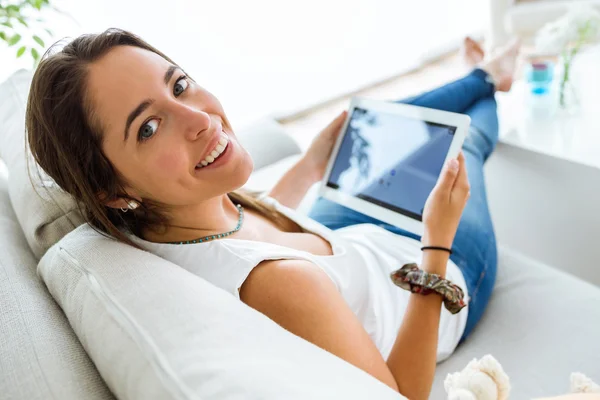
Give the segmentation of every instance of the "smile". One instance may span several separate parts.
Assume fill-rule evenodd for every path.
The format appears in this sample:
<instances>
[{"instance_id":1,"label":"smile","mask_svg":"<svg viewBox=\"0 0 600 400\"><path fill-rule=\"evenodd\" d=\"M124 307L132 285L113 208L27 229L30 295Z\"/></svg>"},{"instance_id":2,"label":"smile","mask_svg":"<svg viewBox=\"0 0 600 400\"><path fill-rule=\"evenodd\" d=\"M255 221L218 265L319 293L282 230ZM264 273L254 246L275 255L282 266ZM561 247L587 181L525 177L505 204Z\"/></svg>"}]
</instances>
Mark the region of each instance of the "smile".
<instances>
[{"instance_id":1,"label":"smile","mask_svg":"<svg viewBox=\"0 0 600 400\"><path fill-rule=\"evenodd\" d=\"M213 150L201 161L196 165L196 168L202 168L209 165L219 158L220 155L224 152L228 145L229 139L225 133L223 132L217 144Z\"/></svg>"}]
</instances>

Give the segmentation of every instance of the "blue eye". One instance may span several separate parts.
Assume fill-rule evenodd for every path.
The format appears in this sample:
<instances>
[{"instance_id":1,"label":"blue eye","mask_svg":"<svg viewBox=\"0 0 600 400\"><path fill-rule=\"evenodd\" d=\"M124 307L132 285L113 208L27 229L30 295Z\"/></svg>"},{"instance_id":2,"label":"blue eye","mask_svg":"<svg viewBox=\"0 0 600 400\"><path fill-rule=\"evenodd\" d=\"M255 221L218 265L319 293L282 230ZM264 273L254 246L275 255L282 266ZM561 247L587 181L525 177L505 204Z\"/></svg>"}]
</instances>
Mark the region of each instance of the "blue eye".
<instances>
[{"instance_id":1,"label":"blue eye","mask_svg":"<svg viewBox=\"0 0 600 400\"><path fill-rule=\"evenodd\" d=\"M173 89L173 93L175 97L177 97L183 93L188 87L189 83L186 76L183 76L178 79L175 84Z\"/></svg>"},{"instance_id":2,"label":"blue eye","mask_svg":"<svg viewBox=\"0 0 600 400\"><path fill-rule=\"evenodd\" d=\"M140 129L138 133L138 139L142 141L146 140L150 138L155 134L158 127L158 120L154 119L153 119L151 120L150 120L140 127Z\"/></svg>"}]
</instances>

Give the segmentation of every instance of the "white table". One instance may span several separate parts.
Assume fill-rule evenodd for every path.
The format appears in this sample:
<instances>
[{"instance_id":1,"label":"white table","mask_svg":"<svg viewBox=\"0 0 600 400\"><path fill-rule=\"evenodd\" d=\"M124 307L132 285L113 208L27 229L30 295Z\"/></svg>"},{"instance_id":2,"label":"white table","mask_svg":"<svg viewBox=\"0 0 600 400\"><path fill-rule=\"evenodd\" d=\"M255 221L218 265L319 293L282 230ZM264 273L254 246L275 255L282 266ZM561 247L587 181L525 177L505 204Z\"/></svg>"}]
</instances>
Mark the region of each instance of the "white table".
<instances>
[{"instance_id":1,"label":"white table","mask_svg":"<svg viewBox=\"0 0 600 400\"><path fill-rule=\"evenodd\" d=\"M558 110L554 113L550 111L547 116L537 115L531 111L528 103L532 97L525 82L521 80L515 82L510 93L497 93L499 108L500 130L500 141L506 144L530 151L593 167L600 168L600 132L598 120L600 113L600 78L598 74L600 70L600 47L581 55L582 56L574 66L574 79L580 101L579 110L573 115L562 113ZM554 85L552 94L554 102L558 102L558 86Z\"/></svg>"},{"instance_id":2,"label":"white table","mask_svg":"<svg viewBox=\"0 0 600 400\"><path fill-rule=\"evenodd\" d=\"M526 106L526 85L522 82L516 82L511 92L497 94L500 124L500 142L496 151L486 166L486 178L490 207L499 243L584 278L600 264L600 127L598 121L600 117L600 80L598 76L600 69L600 46L583 54L573 67L574 75L577 79L581 106L579 112L572 116L560 114L545 118L531 117ZM600 285L600 280L593 283Z\"/></svg>"}]
</instances>

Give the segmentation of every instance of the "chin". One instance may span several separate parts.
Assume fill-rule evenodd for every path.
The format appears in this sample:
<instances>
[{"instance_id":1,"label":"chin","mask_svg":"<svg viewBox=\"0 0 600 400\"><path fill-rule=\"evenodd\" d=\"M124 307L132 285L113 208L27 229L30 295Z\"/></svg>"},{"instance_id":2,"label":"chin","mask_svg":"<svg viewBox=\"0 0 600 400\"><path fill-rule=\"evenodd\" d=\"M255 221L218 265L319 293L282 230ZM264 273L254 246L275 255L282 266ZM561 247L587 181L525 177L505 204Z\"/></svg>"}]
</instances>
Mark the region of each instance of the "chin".
<instances>
[{"instance_id":1,"label":"chin","mask_svg":"<svg viewBox=\"0 0 600 400\"><path fill-rule=\"evenodd\" d=\"M252 173L254 168L254 164L252 159L248 153L244 151L245 154L243 158L240 163L236 166L231 174L231 179L230 181L232 185L231 189L227 191L232 191L237 190L243 187L248 181Z\"/></svg>"}]
</instances>

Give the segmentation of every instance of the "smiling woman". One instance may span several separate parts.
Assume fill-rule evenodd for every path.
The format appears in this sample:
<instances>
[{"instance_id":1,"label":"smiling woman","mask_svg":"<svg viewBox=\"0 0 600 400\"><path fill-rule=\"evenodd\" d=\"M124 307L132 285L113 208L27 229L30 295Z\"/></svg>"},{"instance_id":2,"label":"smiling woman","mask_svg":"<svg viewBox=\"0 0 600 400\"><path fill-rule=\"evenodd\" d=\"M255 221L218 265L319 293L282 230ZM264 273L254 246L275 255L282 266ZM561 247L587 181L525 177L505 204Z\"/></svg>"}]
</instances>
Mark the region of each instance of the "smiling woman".
<instances>
[{"instance_id":1,"label":"smiling woman","mask_svg":"<svg viewBox=\"0 0 600 400\"><path fill-rule=\"evenodd\" d=\"M342 113L324 129L301 159L278 182L268 196L257 198L241 191L254 167L249 154L241 145L220 102L173 61L130 32L114 29L99 34L80 36L58 51L45 54L34 76L28 102L26 124L29 144L36 161L61 187L78 201L90 225L108 236L156 254L211 282L265 315L293 333L355 365L411 399L428 398L437 361L450 356L467 330L467 317L476 322L488 299L480 295L477 309L465 311L464 293L470 293L463 271L449 258L454 237L470 192L463 154L447 164L425 204L423 249L418 240L393 233L375 224L363 223L336 232L293 210L311 185L322 178L336 138L347 115ZM495 90L484 70L477 70L440 92L465 106L486 100L492 120L495 110L489 100ZM493 252L486 259L476 252L460 262L472 285L482 286L482 268L488 268L487 283L494 281ZM468 222L461 240L473 243L472 236L488 237L487 226L478 219ZM442 310L442 296L423 296L409 293L427 293L434 288L418 286L424 282L435 282L435 293L444 295L446 308ZM489 141L481 140L473 147L471 159L487 148ZM419 257L422 261L420 271L413 266Z\"/></svg>"},{"instance_id":2,"label":"smiling woman","mask_svg":"<svg viewBox=\"0 0 600 400\"><path fill-rule=\"evenodd\" d=\"M208 227L189 226L191 221L198 220L190 206L215 198L219 194L228 193L227 199L219 198L221 215L226 217L225 224L237 217L236 203L252 209L273 220L275 224L290 229L295 225L248 194L234 191L245 183L252 169L252 160L240 145L220 103L213 95L201 87L174 62L138 37L125 31L113 29L98 35L83 35L59 50L56 46L47 52L35 73L28 103L27 126L30 147L37 162L62 188L78 200L90 224L101 232L137 247L123 232L131 232L136 235L168 241L189 239L211 229L220 230L223 222L212 228L210 216L206 218Z\"/></svg>"}]
</instances>

